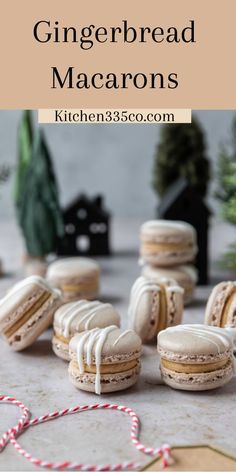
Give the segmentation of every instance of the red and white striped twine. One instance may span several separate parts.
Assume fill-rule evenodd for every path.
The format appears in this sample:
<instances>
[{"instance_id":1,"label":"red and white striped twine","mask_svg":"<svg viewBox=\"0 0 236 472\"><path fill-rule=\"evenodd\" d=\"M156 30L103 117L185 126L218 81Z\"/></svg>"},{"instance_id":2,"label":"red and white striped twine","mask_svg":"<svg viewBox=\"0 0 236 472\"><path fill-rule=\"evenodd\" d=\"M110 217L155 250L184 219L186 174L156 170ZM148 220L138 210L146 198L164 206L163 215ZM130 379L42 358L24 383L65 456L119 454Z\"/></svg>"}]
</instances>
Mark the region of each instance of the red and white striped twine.
<instances>
[{"instance_id":1,"label":"red and white striped twine","mask_svg":"<svg viewBox=\"0 0 236 472\"><path fill-rule=\"evenodd\" d=\"M21 432L26 422L28 422L30 418L30 412L28 408L24 406L24 404L12 397L8 396L0 395L0 402L9 403L14 405L18 407L22 410L22 414L18 422L14 427L10 428L4 433L0 439L0 452L1 452L9 441L10 436L14 433L15 436Z\"/></svg>"},{"instance_id":2,"label":"red and white striped twine","mask_svg":"<svg viewBox=\"0 0 236 472\"><path fill-rule=\"evenodd\" d=\"M47 414L30 420L30 410L17 400L11 397L0 395L0 402L6 402L11 403L17 406L22 410L22 414L16 426L11 428L5 432L0 440L0 453L9 441L20 454L33 464L47 469L58 470L100 471L137 470L141 468L140 464L133 462L125 462L116 464L88 465L69 461L57 462L46 461L33 457L31 454L21 447L17 440L17 436L30 427L68 415L84 411L101 409L121 411L128 414L131 418L132 423L130 436L132 442L139 451L147 455L161 458L163 469L172 463L171 452L170 446L166 444L157 449L144 446L139 440L139 429L140 424L138 416L132 409L125 406L110 404L96 404L73 407Z\"/></svg>"}]
</instances>

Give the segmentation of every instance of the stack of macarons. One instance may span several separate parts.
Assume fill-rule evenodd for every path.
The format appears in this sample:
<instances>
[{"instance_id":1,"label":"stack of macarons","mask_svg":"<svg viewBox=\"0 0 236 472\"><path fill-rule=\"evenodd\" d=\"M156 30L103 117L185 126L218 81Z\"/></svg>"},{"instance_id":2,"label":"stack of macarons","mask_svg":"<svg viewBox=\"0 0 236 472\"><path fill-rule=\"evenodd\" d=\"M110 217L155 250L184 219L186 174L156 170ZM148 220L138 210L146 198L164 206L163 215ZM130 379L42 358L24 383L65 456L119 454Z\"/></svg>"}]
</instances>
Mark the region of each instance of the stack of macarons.
<instances>
[{"instance_id":1,"label":"stack of macarons","mask_svg":"<svg viewBox=\"0 0 236 472\"><path fill-rule=\"evenodd\" d=\"M161 278L174 279L184 290L184 303L187 304L192 300L197 280L197 274L193 264L197 251L196 230L188 223L180 221L158 220L146 221L141 227L140 234L140 261L143 266L142 275L148 278L155 279Z\"/></svg>"}]
</instances>

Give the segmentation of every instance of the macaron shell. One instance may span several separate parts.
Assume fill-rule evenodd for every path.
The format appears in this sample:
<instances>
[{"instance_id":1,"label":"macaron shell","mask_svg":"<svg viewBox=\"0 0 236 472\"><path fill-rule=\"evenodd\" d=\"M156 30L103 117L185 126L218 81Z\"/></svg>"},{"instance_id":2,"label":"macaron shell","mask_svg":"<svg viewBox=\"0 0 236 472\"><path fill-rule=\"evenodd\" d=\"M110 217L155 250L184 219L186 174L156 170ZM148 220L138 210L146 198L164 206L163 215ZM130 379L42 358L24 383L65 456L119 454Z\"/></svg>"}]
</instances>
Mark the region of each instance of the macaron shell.
<instances>
[{"instance_id":1,"label":"macaron shell","mask_svg":"<svg viewBox=\"0 0 236 472\"><path fill-rule=\"evenodd\" d=\"M56 312L54 318L54 331L58 334L65 336L64 330L64 326L66 322L66 317L63 322L63 316L68 316L69 317L72 313L73 317L69 325L69 332L71 337L77 333L85 331L86 329L101 328L105 328L106 326L113 325L120 326L120 317L119 315L111 304L98 302L98 301L91 302L86 300L80 300L79 302L75 302L67 303L60 307ZM91 318L85 316L91 312ZM86 327L88 322L90 324Z\"/></svg>"},{"instance_id":2,"label":"macaron shell","mask_svg":"<svg viewBox=\"0 0 236 472\"><path fill-rule=\"evenodd\" d=\"M59 339L55 336L53 336L52 343L52 348L54 353L60 358L66 361L70 361L69 350L69 346L67 343L63 343L62 340Z\"/></svg>"},{"instance_id":3,"label":"macaron shell","mask_svg":"<svg viewBox=\"0 0 236 472\"><path fill-rule=\"evenodd\" d=\"M170 267L174 265L179 265L185 263L194 261L195 253L191 248L189 249L176 248L175 250L169 249L158 251L153 250L153 252L148 253L145 249L145 245L141 249L141 256L145 262L152 265L156 265L160 267Z\"/></svg>"},{"instance_id":4,"label":"macaron shell","mask_svg":"<svg viewBox=\"0 0 236 472\"><path fill-rule=\"evenodd\" d=\"M189 241L196 242L196 232L194 228L189 224L185 222L181 221L159 220L151 220L144 223L141 227L141 239L154 241L158 242L179 243Z\"/></svg>"},{"instance_id":5,"label":"macaron shell","mask_svg":"<svg viewBox=\"0 0 236 472\"><path fill-rule=\"evenodd\" d=\"M140 337L133 331L128 330L125 332L121 330L117 327L114 327L114 330L110 331L107 336L103 345L101 356L102 363L122 362L127 360L131 360L139 357L141 352L142 344ZM88 331L84 331L83 333L79 333L74 336L71 340L69 344L69 350L71 358L76 359L77 357L77 346L80 339L88 333ZM93 345L92 352L92 363L96 364L95 363L95 345ZM87 341L84 347L84 360L86 360L86 355Z\"/></svg>"},{"instance_id":6,"label":"macaron shell","mask_svg":"<svg viewBox=\"0 0 236 472\"><path fill-rule=\"evenodd\" d=\"M213 362L218 359L221 359L232 355L232 342L229 335L225 331L220 328L210 326L193 324L194 325L181 325L174 327L168 328L158 334L158 351L162 357L178 362L190 363Z\"/></svg>"},{"instance_id":7,"label":"macaron shell","mask_svg":"<svg viewBox=\"0 0 236 472\"><path fill-rule=\"evenodd\" d=\"M140 370L140 363L141 362L137 361L137 366L127 371L119 373L109 374L101 374L101 393L107 393L114 392L122 390L129 388L134 385L137 381ZM71 361L69 365L69 377L72 383L75 387L85 391L91 392L95 392L95 374L85 373L81 374L75 362Z\"/></svg>"},{"instance_id":8,"label":"macaron shell","mask_svg":"<svg viewBox=\"0 0 236 472\"><path fill-rule=\"evenodd\" d=\"M160 312L161 308L160 303L160 290L150 292L150 291L144 293L141 297L139 302L134 309L134 314L130 315L129 326L132 329L139 335L143 342L148 342L154 339L156 335L158 326L160 319ZM135 303L135 299L134 301L131 300L130 304Z\"/></svg>"},{"instance_id":9,"label":"macaron shell","mask_svg":"<svg viewBox=\"0 0 236 472\"><path fill-rule=\"evenodd\" d=\"M167 283L164 288L165 292L166 302L166 327L174 326L180 324L182 320L183 310L183 289L176 284L171 283Z\"/></svg>"},{"instance_id":10,"label":"macaron shell","mask_svg":"<svg viewBox=\"0 0 236 472\"><path fill-rule=\"evenodd\" d=\"M236 326L236 284L233 282L222 282L215 286L212 291L207 303L205 314L205 324L215 326L224 326L229 325ZM225 310L227 301L232 297L230 304L225 317L224 310Z\"/></svg>"},{"instance_id":11,"label":"macaron shell","mask_svg":"<svg viewBox=\"0 0 236 472\"><path fill-rule=\"evenodd\" d=\"M226 367L218 370L206 373L190 374L181 373L172 371L161 366L162 377L165 383L174 389L194 391L199 391L208 390L216 388L221 387L229 382L233 376L233 369L232 362L229 361Z\"/></svg>"},{"instance_id":12,"label":"macaron shell","mask_svg":"<svg viewBox=\"0 0 236 472\"><path fill-rule=\"evenodd\" d=\"M80 257L74 257L72 258L67 258L56 260L55 262L51 263L48 269L47 274L48 279L54 278L59 279L64 279L69 277L71 279L75 278L76 280L78 276L84 277L93 274L99 274L100 272L99 265L92 259Z\"/></svg>"}]
</instances>

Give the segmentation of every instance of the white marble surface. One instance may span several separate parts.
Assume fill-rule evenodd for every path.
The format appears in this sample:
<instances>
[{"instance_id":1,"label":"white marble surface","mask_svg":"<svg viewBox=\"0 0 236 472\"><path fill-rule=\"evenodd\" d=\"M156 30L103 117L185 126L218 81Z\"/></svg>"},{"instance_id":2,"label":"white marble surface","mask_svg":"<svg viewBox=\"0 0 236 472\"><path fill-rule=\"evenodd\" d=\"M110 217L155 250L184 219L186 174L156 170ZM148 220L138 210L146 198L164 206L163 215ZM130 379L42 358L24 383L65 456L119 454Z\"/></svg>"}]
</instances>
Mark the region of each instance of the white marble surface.
<instances>
[{"instance_id":1,"label":"white marble surface","mask_svg":"<svg viewBox=\"0 0 236 472\"><path fill-rule=\"evenodd\" d=\"M58 409L84 404L100 402L110 402L127 405L132 408L139 414L142 424L141 440L146 444L157 447L165 441L173 445L200 444L214 444L236 456L235 436L236 404L236 377L224 388L215 391L198 393L182 392L175 391L162 384L158 366L158 358L155 346L144 347L140 380L135 387L125 392L100 397L77 390L69 382L67 376L67 364L54 356L51 349L51 330L48 330L32 347L21 353L12 352L4 342L0 341L0 393L15 396L28 405L34 416ZM67 459L91 463L118 462L122 460L136 460L146 463L149 459L136 451L129 441L129 418L116 412L106 411L98 411L78 414L35 427L20 437L20 443L35 455L47 459L62 460ZM112 301L122 315L122 326L126 327L129 290L139 271L137 263L137 254L138 242L137 233L139 222L127 223L116 221L115 226L114 244L116 252L113 257L100 259L102 270L102 299ZM22 252L22 245L14 225L1 225L0 253L4 256L5 265L9 272L8 276L0 280L0 290L1 294L11 285L15 277L12 271L18 268ZM203 322L205 304L211 287L197 288L196 301L184 311L184 322ZM12 447L8 446L4 452L0 454L0 471L35 470L24 458L20 457ZM0 427L0 434L17 419L18 411L12 406L0 405L1 416Z\"/></svg>"}]
</instances>

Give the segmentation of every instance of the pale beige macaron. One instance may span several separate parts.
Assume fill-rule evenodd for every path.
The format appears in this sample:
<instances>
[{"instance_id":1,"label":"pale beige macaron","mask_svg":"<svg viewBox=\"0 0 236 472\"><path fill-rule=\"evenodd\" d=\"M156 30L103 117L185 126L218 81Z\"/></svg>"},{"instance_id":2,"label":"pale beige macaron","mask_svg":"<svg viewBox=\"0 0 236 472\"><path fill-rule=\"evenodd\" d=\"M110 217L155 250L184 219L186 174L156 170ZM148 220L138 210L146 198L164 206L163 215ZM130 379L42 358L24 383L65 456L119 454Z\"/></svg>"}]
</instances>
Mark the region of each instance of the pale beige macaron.
<instances>
[{"instance_id":1,"label":"pale beige macaron","mask_svg":"<svg viewBox=\"0 0 236 472\"><path fill-rule=\"evenodd\" d=\"M53 289L47 284L45 280L38 276L31 276L16 284L6 295L0 302L0 333L12 348L19 351L24 349L32 344L40 335L43 331L47 329L52 322L54 313L58 307L62 302L59 291Z\"/></svg>"},{"instance_id":2,"label":"pale beige macaron","mask_svg":"<svg viewBox=\"0 0 236 472\"><path fill-rule=\"evenodd\" d=\"M192 225L181 221L157 220L146 221L141 227L140 234L141 245L140 252L141 260L145 263L156 266L163 267L178 265L193 261L197 253L196 232Z\"/></svg>"},{"instance_id":3,"label":"pale beige macaron","mask_svg":"<svg viewBox=\"0 0 236 472\"><path fill-rule=\"evenodd\" d=\"M166 279L162 282L156 280L148 279L144 277L139 277L135 282L131 290L129 306L128 310L129 326L131 328L140 336L143 342L148 342L154 340L159 332L169 326L172 326L181 323L183 310L183 288L178 285L175 281Z\"/></svg>"},{"instance_id":4,"label":"pale beige macaron","mask_svg":"<svg viewBox=\"0 0 236 472\"><path fill-rule=\"evenodd\" d=\"M184 304L186 305L190 303L193 299L197 281L197 272L194 266L189 264L190 265L183 265L171 267L156 267L148 265L144 265L141 272L143 276L147 278L165 281L165 279L172 279L176 281L184 290Z\"/></svg>"},{"instance_id":5,"label":"pale beige macaron","mask_svg":"<svg viewBox=\"0 0 236 472\"><path fill-rule=\"evenodd\" d=\"M236 282L230 281L225 281L227 282L222 282L216 285L213 289L207 303L205 315L205 324L221 327L231 326L236 328Z\"/></svg>"},{"instance_id":6,"label":"pale beige macaron","mask_svg":"<svg viewBox=\"0 0 236 472\"><path fill-rule=\"evenodd\" d=\"M95 260L83 257L76 257L72 258L66 258L57 260L50 264L47 273L47 279L51 285L60 289L65 300L65 301L69 301L81 299L93 299L97 298L99 291L99 286L100 270L98 265Z\"/></svg>"},{"instance_id":7,"label":"pale beige macaron","mask_svg":"<svg viewBox=\"0 0 236 472\"><path fill-rule=\"evenodd\" d=\"M99 328L104 328L110 325L120 326L120 316L111 304L97 301L78 300L80 301L67 303L62 306L55 312L54 319L54 335L52 341L53 350L56 355L61 358L68 361L70 360L69 353L69 343L71 338L76 334L90 329Z\"/></svg>"},{"instance_id":8,"label":"pale beige macaron","mask_svg":"<svg viewBox=\"0 0 236 472\"><path fill-rule=\"evenodd\" d=\"M92 330L77 334L70 340L69 349L71 361L69 365L69 377L71 381L77 388L98 394L103 393L113 392L126 389L134 385L137 381L140 370L140 360L142 345L141 340L137 334L131 330L122 331L115 326L110 326L103 329L96 328Z\"/></svg>"},{"instance_id":9,"label":"pale beige macaron","mask_svg":"<svg viewBox=\"0 0 236 472\"><path fill-rule=\"evenodd\" d=\"M213 389L224 385L231 380L234 370L233 343L226 330L217 327L195 324L191 325L181 325L174 327L168 328L158 334L158 349L161 359L160 366L163 379L166 384L175 389L196 391Z\"/></svg>"}]
</instances>

